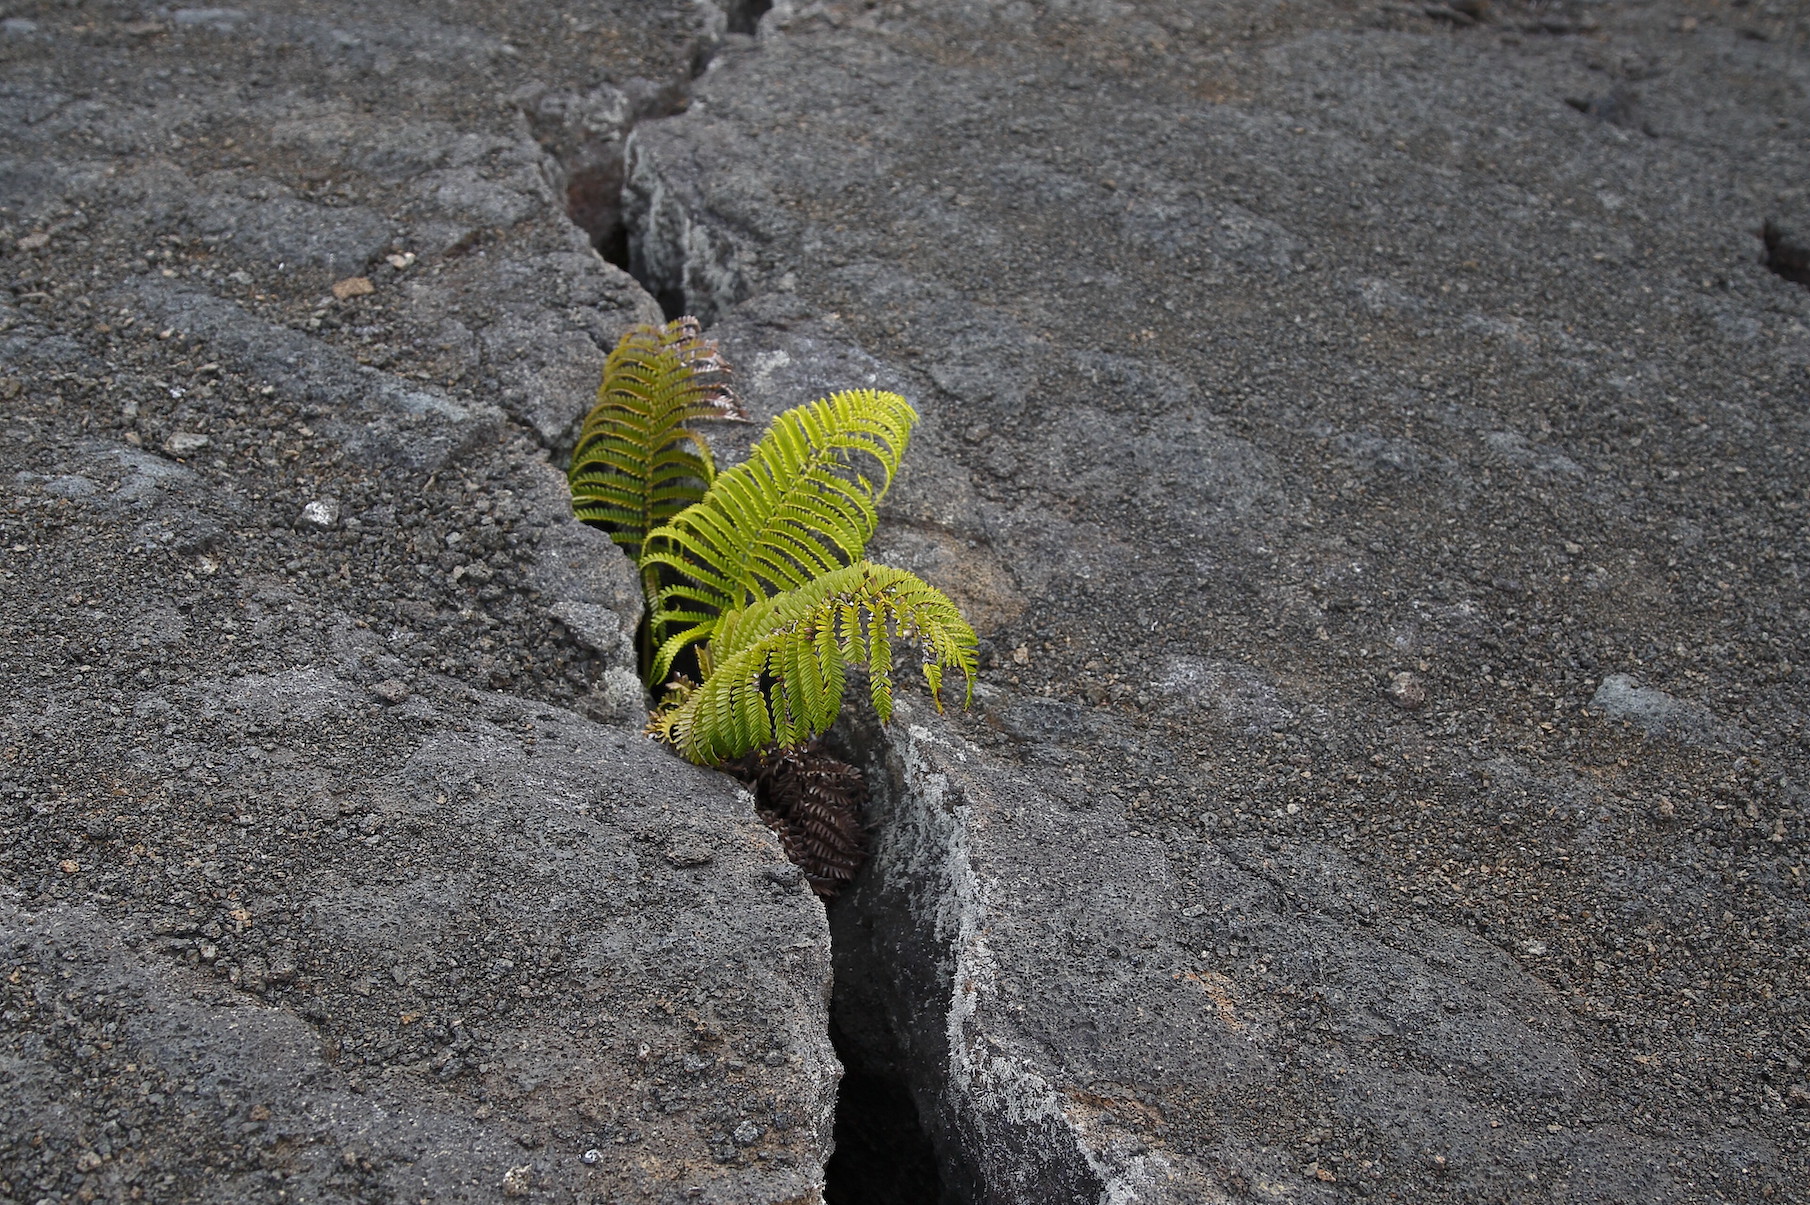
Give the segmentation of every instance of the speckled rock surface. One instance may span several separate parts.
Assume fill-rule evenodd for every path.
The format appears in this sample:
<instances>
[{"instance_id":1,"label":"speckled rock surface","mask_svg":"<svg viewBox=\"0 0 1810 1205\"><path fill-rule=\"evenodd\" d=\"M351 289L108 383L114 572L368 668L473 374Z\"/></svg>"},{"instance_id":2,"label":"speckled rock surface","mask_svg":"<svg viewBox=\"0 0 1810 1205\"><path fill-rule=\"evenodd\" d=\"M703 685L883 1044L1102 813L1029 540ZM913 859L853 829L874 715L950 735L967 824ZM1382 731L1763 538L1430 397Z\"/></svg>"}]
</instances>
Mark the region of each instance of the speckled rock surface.
<instances>
[{"instance_id":1,"label":"speckled rock surface","mask_svg":"<svg viewBox=\"0 0 1810 1205\"><path fill-rule=\"evenodd\" d=\"M1803 15L1784 3L1221 4L777 1L750 37L760 5L443 5L8 5L0 25L0 422L4 712L0 715L1 1199L813 1201L835 1080L824 998L834 929L838 1032L853 1071L900 1085L934 1142L941 1194L968 1201L1778 1201L1804 1198L1810 1110L1805 766L1810 299L1797 274L1810 123ZM948 588L982 629L984 674L972 714L845 733L876 781L874 861L828 920L735 789L638 743L625 566L565 518L557 461L615 334L668 306L710 319L758 416L850 384L901 389L924 415L875 552ZM884 1167L867 1194L925 1189Z\"/></svg>"},{"instance_id":2,"label":"speckled rock surface","mask_svg":"<svg viewBox=\"0 0 1810 1205\"><path fill-rule=\"evenodd\" d=\"M1153 1L1118 5L776 4L755 45L726 48L680 117L641 125L629 138L627 185L638 257L778 388L821 388L846 371L906 393L925 415L878 550L920 570L970 607L987 641L984 686L974 715L856 740L891 769L869 875L832 913L846 1055L907 1085L943 1159L943 1187L966 1200L1778 1200L1805 1196L1807 1136L1805 598L1810 292L1769 265L1764 231L1802 210L1809 115L1802 15L1788 5L1201 6Z\"/></svg>"},{"instance_id":3,"label":"speckled rock surface","mask_svg":"<svg viewBox=\"0 0 1810 1205\"><path fill-rule=\"evenodd\" d=\"M559 175L514 99L530 81L569 90L668 88L718 36L691 5L263 5L177 11L97 3L5 6L0 99L0 758L0 1201L807 1201L819 1199L838 1067L827 1041L828 941L824 914L736 784L679 762L638 737L643 700L628 644L640 607L631 571L606 538L571 524L556 459L618 333L660 310L565 217Z\"/></svg>"}]
</instances>

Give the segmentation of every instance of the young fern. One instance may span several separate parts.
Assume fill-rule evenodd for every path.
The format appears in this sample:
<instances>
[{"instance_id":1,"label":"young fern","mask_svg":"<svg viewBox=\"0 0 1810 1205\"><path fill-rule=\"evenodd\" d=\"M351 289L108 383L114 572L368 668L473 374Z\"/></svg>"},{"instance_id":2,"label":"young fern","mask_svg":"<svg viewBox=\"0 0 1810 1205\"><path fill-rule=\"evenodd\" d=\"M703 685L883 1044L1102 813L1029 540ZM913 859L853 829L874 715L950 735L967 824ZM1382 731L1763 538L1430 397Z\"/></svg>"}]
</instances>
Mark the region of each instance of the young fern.
<instances>
[{"instance_id":1,"label":"young fern","mask_svg":"<svg viewBox=\"0 0 1810 1205\"><path fill-rule=\"evenodd\" d=\"M830 728L839 712L848 664L866 668L870 700L882 722L890 720L892 705L892 643L899 638L920 646L925 677L938 708L944 669L954 667L966 677L970 696L975 666L975 634L946 595L906 571L861 561L820 576L794 589L720 617L705 652L709 663L702 685L684 692L655 717L652 729L694 762L715 765L772 744L793 748Z\"/></svg>"},{"instance_id":2,"label":"young fern","mask_svg":"<svg viewBox=\"0 0 1810 1205\"><path fill-rule=\"evenodd\" d=\"M719 617L858 560L878 523L877 509L903 456L917 414L897 393L864 390L839 393L779 415L745 462L722 473L698 502L649 535L640 563L669 570L674 583L663 589L650 614L655 657L649 671L650 686L664 680L682 649L708 639ZM879 471L877 483L858 470L868 462Z\"/></svg>"},{"instance_id":3,"label":"young fern","mask_svg":"<svg viewBox=\"0 0 1810 1205\"><path fill-rule=\"evenodd\" d=\"M686 316L660 327L640 326L626 333L606 360L597 402L584 421L568 474L575 517L604 527L632 558L640 559L646 535L701 498L716 474L708 443L694 425L701 420L747 420L729 385L729 370L714 342L702 338L697 320Z\"/></svg>"},{"instance_id":4,"label":"young fern","mask_svg":"<svg viewBox=\"0 0 1810 1205\"><path fill-rule=\"evenodd\" d=\"M607 362L597 405L587 417L569 475L577 517L603 525L638 564L650 613L642 667L650 688L667 683L681 654L692 649L703 681L676 684L648 727L693 762L712 765L799 747L830 728L839 712L849 665L866 670L869 698L883 722L892 714L894 641L917 645L928 687L940 710L942 677L952 667L964 676L970 697L976 666L976 635L947 596L913 574L861 559L918 415L900 395L868 389L838 393L778 415L745 462L718 475L696 421L744 416L727 388L727 366L689 318L629 332Z\"/></svg>"}]
</instances>

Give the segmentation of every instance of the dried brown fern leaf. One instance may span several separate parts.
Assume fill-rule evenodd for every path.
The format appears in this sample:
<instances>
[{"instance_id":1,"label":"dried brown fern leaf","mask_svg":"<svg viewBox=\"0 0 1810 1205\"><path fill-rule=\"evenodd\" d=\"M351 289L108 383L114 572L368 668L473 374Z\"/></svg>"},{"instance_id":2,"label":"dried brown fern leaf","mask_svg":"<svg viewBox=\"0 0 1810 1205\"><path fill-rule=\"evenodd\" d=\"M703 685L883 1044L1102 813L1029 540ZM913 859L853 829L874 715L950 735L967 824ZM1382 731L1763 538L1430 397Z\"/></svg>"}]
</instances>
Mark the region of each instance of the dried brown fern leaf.
<instances>
[{"instance_id":1,"label":"dried brown fern leaf","mask_svg":"<svg viewBox=\"0 0 1810 1205\"><path fill-rule=\"evenodd\" d=\"M789 749L770 749L741 759L727 767L755 788L757 803L765 821L778 833L789 859L803 870L813 889L821 898L832 899L855 875L866 856L861 809L868 795L861 770L826 753L816 741Z\"/></svg>"}]
</instances>

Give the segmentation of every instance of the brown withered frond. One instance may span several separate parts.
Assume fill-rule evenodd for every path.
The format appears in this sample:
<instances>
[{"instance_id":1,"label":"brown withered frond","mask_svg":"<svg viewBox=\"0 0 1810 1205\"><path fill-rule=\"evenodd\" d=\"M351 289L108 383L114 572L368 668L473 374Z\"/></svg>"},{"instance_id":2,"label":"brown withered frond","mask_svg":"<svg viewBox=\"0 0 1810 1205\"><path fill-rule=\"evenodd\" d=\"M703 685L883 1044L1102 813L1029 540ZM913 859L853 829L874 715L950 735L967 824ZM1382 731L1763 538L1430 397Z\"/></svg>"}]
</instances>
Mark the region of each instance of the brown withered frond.
<instances>
[{"instance_id":1,"label":"brown withered frond","mask_svg":"<svg viewBox=\"0 0 1810 1205\"><path fill-rule=\"evenodd\" d=\"M813 890L824 899L833 899L854 876L866 857L861 811L868 794L861 770L824 752L816 740L793 748L770 750L750 755L727 767L755 788L758 806L766 823L778 833L789 859L803 870Z\"/></svg>"}]
</instances>

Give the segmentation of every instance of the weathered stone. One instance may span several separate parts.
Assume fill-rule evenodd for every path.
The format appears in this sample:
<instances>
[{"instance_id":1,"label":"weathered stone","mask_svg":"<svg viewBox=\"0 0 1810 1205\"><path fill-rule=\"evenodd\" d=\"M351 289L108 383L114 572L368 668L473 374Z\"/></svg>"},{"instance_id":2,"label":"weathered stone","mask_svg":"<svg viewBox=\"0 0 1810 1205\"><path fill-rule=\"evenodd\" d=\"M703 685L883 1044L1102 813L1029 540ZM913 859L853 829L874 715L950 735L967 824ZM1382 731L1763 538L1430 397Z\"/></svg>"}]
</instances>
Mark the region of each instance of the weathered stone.
<instances>
[{"instance_id":1,"label":"weathered stone","mask_svg":"<svg viewBox=\"0 0 1810 1205\"><path fill-rule=\"evenodd\" d=\"M0 228L17 287L0 292L0 480L0 595L9 629L0 692L0 1012L0 1196L175 1199L550 1198L796 1202L819 1197L838 1067L827 1040L828 936L821 904L770 877L793 869L739 786L680 761L638 735L646 707L627 641L642 606L632 570L602 533L572 529L561 471L544 460L591 403L605 350L658 305L559 211L544 156L502 100L532 74L570 92L590 85L559 68L492 75L518 55L623 74L690 76L691 33L636 4L601 29L522 37L518 13L334 12L308 5L169 13L145 22L72 12L0 44Z\"/></svg>"},{"instance_id":2,"label":"weathered stone","mask_svg":"<svg viewBox=\"0 0 1810 1205\"><path fill-rule=\"evenodd\" d=\"M781 386L763 410L872 380L907 394L923 416L877 543L959 597L982 629L984 719L865 734L879 797L871 868L833 912L843 1053L857 1079L891 1082L928 1128L946 1190L969 1201L1483 1197L1559 1183L1628 1199L1689 1200L1736 1146L1776 1194L1791 1182L1801 1127L1741 1051L1794 1023L1795 1003L1755 1003L1750 987L1802 948L1786 850L1801 838L1803 657L1786 649L1797 579L1764 567L1805 555L1775 492L1806 480L1793 366L1809 346L1810 294L1766 269L1762 219L1791 205L1800 185L1753 140L1801 105L1668 62L1665 87L1627 88L1677 45L1633 8L1603 7L1595 72L1567 36L1499 37L1482 8L1376 14L1356 26L1307 10L1253 25L1254 10L1152 5L1118 11L776 5L755 48L726 48L682 116L638 125L629 142L626 207L637 271L674 305L712 317L751 393ZM1721 797L1731 775L1765 850L1704 808L1696 836L1777 888L1716 887L1677 831L1648 826L1652 798ZM1707 711L1620 681L1633 675L1690 686ZM985 565L999 565L1005 589L975 590ZM1749 38L1774 71L1784 53Z\"/></svg>"},{"instance_id":3,"label":"weathered stone","mask_svg":"<svg viewBox=\"0 0 1810 1205\"><path fill-rule=\"evenodd\" d=\"M320 415L324 428L338 437L352 454L373 463L429 470L448 464L497 436L497 411L482 403L455 401L439 390L410 383L361 367L347 354L302 334L262 322L231 302L152 279L124 288L110 300L144 319L192 338L208 340L222 355L239 359L241 369L262 379L291 403Z\"/></svg>"},{"instance_id":4,"label":"weathered stone","mask_svg":"<svg viewBox=\"0 0 1810 1205\"><path fill-rule=\"evenodd\" d=\"M543 593L560 601L606 608L623 617L638 616L644 605L633 565L607 533L567 517L544 533L536 550L531 584Z\"/></svg>"}]
</instances>

